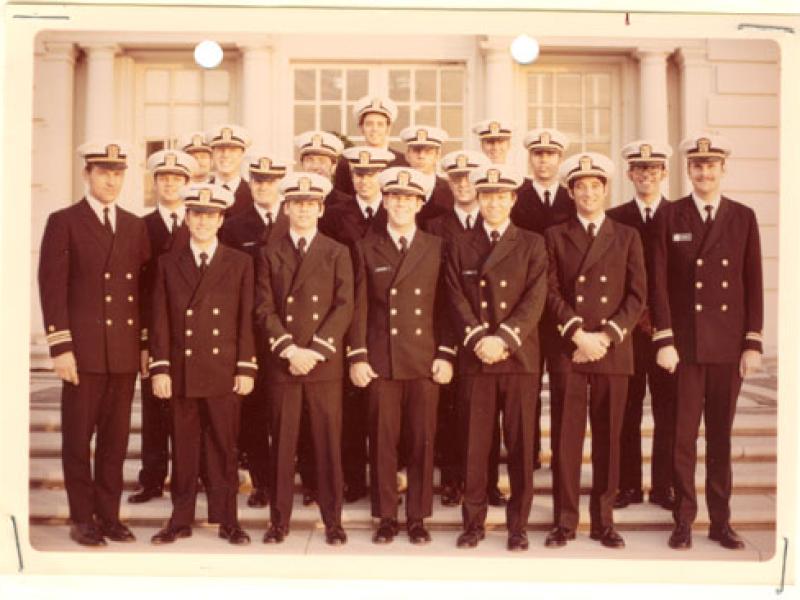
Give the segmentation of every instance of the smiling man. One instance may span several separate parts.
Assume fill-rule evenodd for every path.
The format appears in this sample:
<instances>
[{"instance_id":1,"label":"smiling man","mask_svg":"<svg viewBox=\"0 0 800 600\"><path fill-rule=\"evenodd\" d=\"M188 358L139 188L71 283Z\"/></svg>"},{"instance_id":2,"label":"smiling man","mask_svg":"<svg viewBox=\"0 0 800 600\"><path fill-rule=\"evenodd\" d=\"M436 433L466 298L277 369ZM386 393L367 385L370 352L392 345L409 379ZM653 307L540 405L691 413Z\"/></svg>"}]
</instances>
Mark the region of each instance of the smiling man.
<instances>
[{"instance_id":1,"label":"smiling man","mask_svg":"<svg viewBox=\"0 0 800 600\"><path fill-rule=\"evenodd\" d=\"M215 127L206 134L206 143L211 147L214 172L210 182L216 183L234 194L234 202L232 206L226 213L227 218L233 217L251 207L253 203L252 195L248 184L241 176L241 167L245 152L251 143L250 135L243 127L233 124L223 124Z\"/></svg>"},{"instance_id":2,"label":"smiling man","mask_svg":"<svg viewBox=\"0 0 800 600\"><path fill-rule=\"evenodd\" d=\"M327 131L316 130L304 132L295 137L295 145L299 152L300 158L300 171L315 173L331 181L337 165L344 161L337 162L344 149L343 144L339 137ZM350 196L338 189L332 187L324 200L326 210L347 202Z\"/></svg>"},{"instance_id":3,"label":"smiling man","mask_svg":"<svg viewBox=\"0 0 800 600\"><path fill-rule=\"evenodd\" d=\"M472 170L470 180L476 188L482 223L450 244L447 259L447 285L455 331L464 334L458 357L467 434L466 445L465 486L462 509L463 532L457 539L458 548L474 548L484 537L488 503L487 473L494 428L501 411L508 458L511 495L506 508L507 546L510 551L526 550L529 546L526 530L533 497L533 438L539 376L538 322L545 304L547 268L547 259L542 236L516 228L509 219L522 178L507 166L491 165Z\"/></svg>"},{"instance_id":4,"label":"smiling man","mask_svg":"<svg viewBox=\"0 0 800 600\"><path fill-rule=\"evenodd\" d=\"M211 146L205 140L206 132L196 131L181 137L178 143L178 148L192 156L195 160L197 165L191 176L191 183L211 183L211 172L213 167L212 150Z\"/></svg>"},{"instance_id":5,"label":"smiling man","mask_svg":"<svg viewBox=\"0 0 800 600\"><path fill-rule=\"evenodd\" d=\"M628 393L621 437L619 490L614 506L616 510L643 501L641 430L645 394L649 386L654 425L649 502L671 511L674 505L671 449L673 441L675 400L674 377L656 364L650 311L646 308L633 331L634 374L629 380ZM656 215L666 208L668 201L663 197L661 186L667 175L667 162L673 151L668 145L649 140L639 140L626 144L621 153L628 166L627 175L636 190L633 200L607 211L608 216L639 231L643 243L646 263L650 269L649 252L654 231L653 222ZM653 273L648 270L648 279L652 279Z\"/></svg>"},{"instance_id":6,"label":"smiling man","mask_svg":"<svg viewBox=\"0 0 800 600\"><path fill-rule=\"evenodd\" d=\"M425 198L425 203L417 216L417 225L424 229L429 220L446 213L453 208L454 201L448 183L444 178L438 176L436 171L438 162L440 158L442 144L447 141L449 135L442 129L437 127L422 125L416 125L405 129L400 132L400 137L406 145L406 158L410 166L422 173L428 191Z\"/></svg>"},{"instance_id":7,"label":"smiling man","mask_svg":"<svg viewBox=\"0 0 800 600\"><path fill-rule=\"evenodd\" d=\"M674 453L675 505L673 512L675 526L668 545L675 549L691 548L691 527L698 510L695 484L696 448L701 416L705 421L706 453L706 499L710 520L709 538L730 549L743 549L744 543L730 526L730 501L732 486L731 455L731 432L742 379L759 369L761 363L763 314L763 286L759 230L753 210L722 195L721 186L731 146L723 136L700 133L684 140L680 147L687 160L687 173L692 185L691 194L676 201L656 217L652 255L651 302L657 363L667 371L676 373L677 383Z\"/></svg>"},{"instance_id":8,"label":"smiling man","mask_svg":"<svg viewBox=\"0 0 800 600\"><path fill-rule=\"evenodd\" d=\"M71 522L70 537L79 544L90 546L106 545L105 538L122 542L134 541L134 535L119 521L119 507L123 484L123 466L128 443L131 407L136 377L140 365L139 274L151 254L145 225L140 219L118 206L116 201L121 191L129 154L125 145L116 141L86 142L77 150L85 165L83 174L87 192L81 201L50 215L42 238L39 268L39 286L44 325L56 375L63 380L61 403L62 461ZM96 445L92 462L91 440L96 433Z\"/></svg>"},{"instance_id":9,"label":"smiling man","mask_svg":"<svg viewBox=\"0 0 800 600\"><path fill-rule=\"evenodd\" d=\"M479 122L473 126L472 131L480 138L481 152L494 164L506 164L511 143L512 131L511 127L509 122L494 119L488 119Z\"/></svg>"},{"instance_id":10,"label":"smiling man","mask_svg":"<svg viewBox=\"0 0 800 600\"><path fill-rule=\"evenodd\" d=\"M624 548L624 541L614 528L613 505L617 490L619 473L619 438L625 406L628 380L633 371L633 353L630 333L638 321L646 301L646 277L641 239L636 230L606 218L605 209L614 165L606 156L588 152L571 156L562 166L561 176L575 201L577 216L545 231L549 263L547 307L558 324L561 340L559 346L549 348L551 392L561 410L560 418L554 419L553 431L558 453L553 502L558 504L555 526L546 537L546 547L559 547L574 539L579 519L580 477L588 409L591 431L592 486L589 505L591 538L610 548Z\"/></svg>"}]
</instances>

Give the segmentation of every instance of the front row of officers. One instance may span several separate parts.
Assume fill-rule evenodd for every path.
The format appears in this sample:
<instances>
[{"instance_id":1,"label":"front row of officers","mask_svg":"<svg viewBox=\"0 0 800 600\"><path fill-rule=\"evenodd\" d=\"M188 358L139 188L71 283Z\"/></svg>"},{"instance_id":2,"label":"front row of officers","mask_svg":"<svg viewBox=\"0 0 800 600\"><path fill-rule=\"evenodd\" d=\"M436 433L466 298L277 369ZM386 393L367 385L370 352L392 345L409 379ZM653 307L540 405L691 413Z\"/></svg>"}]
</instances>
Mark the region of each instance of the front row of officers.
<instances>
[{"instance_id":1,"label":"front row of officers","mask_svg":"<svg viewBox=\"0 0 800 600\"><path fill-rule=\"evenodd\" d=\"M637 198L606 213L613 162L590 151L561 160L565 144L558 131L540 130L530 151L553 155L559 181L541 197L541 182L524 180L505 164L492 164L480 152L456 151L441 159L453 194L449 203L435 198L436 179L411 166L388 166L397 157L385 149L364 146L346 150L356 194L330 206L331 180L315 172L290 172L270 156L254 156L249 165L253 204L227 222L236 192L218 183L188 183L197 164L186 152L165 150L150 157L159 207L142 221L115 204L128 160L124 148L115 143L83 145L87 194L81 202L51 215L43 238L39 276L44 317L56 372L63 380L63 464L74 540L87 546L134 539L118 516L134 382L140 366L148 375L142 391L167 403L172 441L171 518L151 541L166 544L191 535L200 478L208 498L208 518L231 544L251 541L236 517L242 398L262 398L270 425L269 465L257 487L269 490L270 524L262 541L280 544L290 532L298 440L307 427L317 498L328 544L343 544L343 407L360 396L369 440L371 512L378 523L372 541L386 544L399 534L397 470L402 461L409 473L404 522L410 543L431 541L424 520L432 514L435 441L446 428L451 471L444 483L463 491L463 529L457 547L475 547L484 538L499 413L512 491L505 510L509 550L528 549L527 525L532 503L541 378L546 361L550 382L554 522L544 544L558 548L574 538L579 522L580 479L587 414L591 429L590 537L611 549L625 546L613 520L613 508L642 501L640 429L645 382L649 377L656 431L651 501L671 509L676 523L668 545L688 549L697 509L695 485L696 443L701 415L706 418L709 536L730 549L744 546L730 526L731 467L730 436L741 379L758 367L761 353L762 287L758 230L753 211L719 194L728 145L715 135L698 135L682 143L693 193L673 203L660 197L669 147L637 141L623 150ZM325 133L311 133L300 153L332 156ZM442 143L422 127L414 139L424 149ZM559 202L566 216L543 228ZM237 130L224 127L219 140L232 142ZM89 441L97 433L93 476ZM352 247L339 242L351 230Z\"/></svg>"}]
</instances>

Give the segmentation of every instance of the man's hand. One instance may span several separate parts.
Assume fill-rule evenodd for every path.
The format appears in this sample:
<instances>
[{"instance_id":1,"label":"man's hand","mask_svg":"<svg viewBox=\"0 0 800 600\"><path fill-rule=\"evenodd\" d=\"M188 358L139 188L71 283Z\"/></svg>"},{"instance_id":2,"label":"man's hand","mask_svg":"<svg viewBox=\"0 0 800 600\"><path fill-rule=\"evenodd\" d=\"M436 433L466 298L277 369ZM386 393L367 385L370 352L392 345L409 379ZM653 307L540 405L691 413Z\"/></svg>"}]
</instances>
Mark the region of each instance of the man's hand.
<instances>
[{"instance_id":1,"label":"man's hand","mask_svg":"<svg viewBox=\"0 0 800 600\"><path fill-rule=\"evenodd\" d=\"M151 381L153 393L156 397L163 399L168 399L172 397L171 380L170 374L157 374L151 377Z\"/></svg>"},{"instance_id":2,"label":"man's hand","mask_svg":"<svg viewBox=\"0 0 800 600\"><path fill-rule=\"evenodd\" d=\"M477 343L474 350L478 358L483 362L487 364L493 364L504 360L508 355L506 344L499 336L486 336Z\"/></svg>"},{"instance_id":3,"label":"man's hand","mask_svg":"<svg viewBox=\"0 0 800 600\"><path fill-rule=\"evenodd\" d=\"M236 375L235 377L233 391L240 395L245 396L251 393L253 389L254 385L254 377L247 375Z\"/></svg>"},{"instance_id":4,"label":"man's hand","mask_svg":"<svg viewBox=\"0 0 800 600\"><path fill-rule=\"evenodd\" d=\"M140 372L143 378L148 377L149 373L149 351L145 349L146 350L141 350L140 355Z\"/></svg>"},{"instance_id":5,"label":"man's hand","mask_svg":"<svg viewBox=\"0 0 800 600\"><path fill-rule=\"evenodd\" d=\"M605 333L589 333L579 328L572 337L572 340L590 362L601 359L606 354L610 341Z\"/></svg>"},{"instance_id":6,"label":"man's hand","mask_svg":"<svg viewBox=\"0 0 800 600\"><path fill-rule=\"evenodd\" d=\"M296 348L289 359L290 367L290 372L295 375L308 375L318 362L318 356L313 352L304 348Z\"/></svg>"},{"instance_id":7,"label":"man's hand","mask_svg":"<svg viewBox=\"0 0 800 600\"><path fill-rule=\"evenodd\" d=\"M572 361L578 364L582 364L590 362L589 358L586 355L579 347L573 353L572 357Z\"/></svg>"},{"instance_id":8,"label":"man's hand","mask_svg":"<svg viewBox=\"0 0 800 600\"><path fill-rule=\"evenodd\" d=\"M433 380L436 383L444 385L448 383L452 380L453 372L452 364L448 361L443 359L435 359L433 362L431 371Z\"/></svg>"},{"instance_id":9,"label":"man's hand","mask_svg":"<svg viewBox=\"0 0 800 600\"><path fill-rule=\"evenodd\" d=\"M53 360L55 373L63 380L78 386L79 382L76 360L73 351L69 351L56 356Z\"/></svg>"},{"instance_id":10,"label":"man's hand","mask_svg":"<svg viewBox=\"0 0 800 600\"><path fill-rule=\"evenodd\" d=\"M656 355L656 363L661 367L670 373L674 373L680 359L674 344L669 346L666 346L659 349Z\"/></svg>"},{"instance_id":11,"label":"man's hand","mask_svg":"<svg viewBox=\"0 0 800 600\"><path fill-rule=\"evenodd\" d=\"M352 364L349 369L349 373L351 381L356 387L363 388L368 386L372 379L377 378L378 376L367 361L361 361Z\"/></svg>"},{"instance_id":12,"label":"man's hand","mask_svg":"<svg viewBox=\"0 0 800 600\"><path fill-rule=\"evenodd\" d=\"M760 352L751 349L749 350L744 350L741 355L739 368L740 376L744 378L760 370L761 368L762 356Z\"/></svg>"}]
</instances>

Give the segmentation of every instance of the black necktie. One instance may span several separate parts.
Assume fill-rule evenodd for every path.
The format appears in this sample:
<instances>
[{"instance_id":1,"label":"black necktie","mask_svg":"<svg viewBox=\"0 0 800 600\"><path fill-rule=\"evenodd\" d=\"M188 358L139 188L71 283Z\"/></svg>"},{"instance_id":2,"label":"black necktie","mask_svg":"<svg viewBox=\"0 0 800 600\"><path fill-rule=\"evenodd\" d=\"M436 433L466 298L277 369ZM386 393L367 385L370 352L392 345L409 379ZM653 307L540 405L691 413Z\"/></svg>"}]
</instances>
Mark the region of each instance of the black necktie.
<instances>
[{"instance_id":1,"label":"black necktie","mask_svg":"<svg viewBox=\"0 0 800 600\"><path fill-rule=\"evenodd\" d=\"M366 220L371 221L374 215L374 212L372 207L368 206L365 210L366 214Z\"/></svg>"},{"instance_id":2,"label":"black necktie","mask_svg":"<svg viewBox=\"0 0 800 600\"><path fill-rule=\"evenodd\" d=\"M645 211L645 225L649 225L652 221L652 208L646 206Z\"/></svg>"},{"instance_id":3,"label":"black necktie","mask_svg":"<svg viewBox=\"0 0 800 600\"><path fill-rule=\"evenodd\" d=\"M114 236L114 231L111 223L109 215L110 211L109 207L104 207L103 210L104 219L103 220L104 226L110 235Z\"/></svg>"},{"instance_id":4,"label":"black necktie","mask_svg":"<svg viewBox=\"0 0 800 600\"><path fill-rule=\"evenodd\" d=\"M266 224L267 228L270 228L273 224L273 216L271 212L266 212L265 214L266 220Z\"/></svg>"},{"instance_id":5,"label":"black necktie","mask_svg":"<svg viewBox=\"0 0 800 600\"><path fill-rule=\"evenodd\" d=\"M170 233L174 235L176 231L178 228L178 217L176 213L172 212L170 216L172 222L171 229Z\"/></svg>"},{"instance_id":6,"label":"black necktie","mask_svg":"<svg viewBox=\"0 0 800 600\"><path fill-rule=\"evenodd\" d=\"M400 253L404 256L406 254L408 247L408 242L405 236L400 236L398 240Z\"/></svg>"},{"instance_id":7,"label":"black necktie","mask_svg":"<svg viewBox=\"0 0 800 600\"><path fill-rule=\"evenodd\" d=\"M705 205L704 208L707 214L704 222L706 229L710 228L713 222L713 216L712 218L713 209L713 205Z\"/></svg>"},{"instance_id":8,"label":"black necktie","mask_svg":"<svg viewBox=\"0 0 800 600\"><path fill-rule=\"evenodd\" d=\"M596 227L595 223L589 223L587 228L588 234L591 240L594 240Z\"/></svg>"},{"instance_id":9,"label":"black necktie","mask_svg":"<svg viewBox=\"0 0 800 600\"><path fill-rule=\"evenodd\" d=\"M298 253L301 259L305 258L306 252L306 246L307 242L305 237L300 237L297 243L297 247Z\"/></svg>"},{"instance_id":10,"label":"black necktie","mask_svg":"<svg viewBox=\"0 0 800 600\"><path fill-rule=\"evenodd\" d=\"M468 214L466 217L465 222L465 229L467 230L472 230L471 215Z\"/></svg>"},{"instance_id":11,"label":"black necktie","mask_svg":"<svg viewBox=\"0 0 800 600\"><path fill-rule=\"evenodd\" d=\"M551 196L549 190L545 190L544 193L544 200L545 204L549 209L550 205L550 200Z\"/></svg>"},{"instance_id":12,"label":"black necktie","mask_svg":"<svg viewBox=\"0 0 800 600\"><path fill-rule=\"evenodd\" d=\"M199 254L200 260L200 264L199 269L202 275L205 273L208 267L208 255L206 252L202 252Z\"/></svg>"},{"instance_id":13,"label":"black necktie","mask_svg":"<svg viewBox=\"0 0 800 600\"><path fill-rule=\"evenodd\" d=\"M500 233L496 230L492 230L490 234L491 245L493 249L497 244L500 238Z\"/></svg>"}]
</instances>

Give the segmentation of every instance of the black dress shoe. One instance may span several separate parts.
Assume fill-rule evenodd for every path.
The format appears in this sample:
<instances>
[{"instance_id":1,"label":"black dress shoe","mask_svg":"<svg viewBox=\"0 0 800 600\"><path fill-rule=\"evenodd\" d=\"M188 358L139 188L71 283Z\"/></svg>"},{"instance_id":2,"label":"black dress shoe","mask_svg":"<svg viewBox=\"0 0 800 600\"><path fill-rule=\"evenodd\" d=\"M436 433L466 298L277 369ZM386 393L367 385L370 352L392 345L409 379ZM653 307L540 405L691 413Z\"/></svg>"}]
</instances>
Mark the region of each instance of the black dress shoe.
<instances>
[{"instance_id":1,"label":"black dress shoe","mask_svg":"<svg viewBox=\"0 0 800 600\"><path fill-rule=\"evenodd\" d=\"M129 496L127 500L130 503L138 504L147 502L154 498L159 498L163 496L163 490L159 487L144 487L137 492Z\"/></svg>"},{"instance_id":2,"label":"black dress shoe","mask_svg":"<svg viewBox=\"0 0 800 600\"><path fill-rule=\"evenodd\" d=\"M557 526L551 530L546 537L545 544L546 547L562 547L566 545L569 540L575 540L575 532L562 526Z\"/></svg>"},{"instance_id":3,"label":"black dress shoe","mask_svg":"<svg viewBox=\"0 0 800 600\"><path fill-rule=\"evenodd\" d=\"M247 500L247 505L250 507L266 507L268 504L268 489L263 487L258 487L253 489Z\"/></svg>"},{"instance_id":4,"label":"black dress shoe","mask_svg":"<svg viewBox=\"0 0 800 600\"><path fill-rule=\"evenodd\" d=\"M169 524L151 537L151 543L156 545L160 544L173 543L179 538L186 538L192 536L192 530L190 526L176 526Z\"/></svg>"},{"instance_id":5,"label":"black dress shoe","mask_svg":"<svg viewBox=\"0 0 800 600\"><path fill-rule=\"evenodd\" d=\"M398 532L398 522L394 519L385 518L380 520L378 527L372 539L373 543L378 544L386 544L391 543Z\"/></svg>"},{"instance_id":6,"label":"black dress shoe","mask_svg":"<svg viewBox=\"0 0 800 600\"><path fill-rule=\"evenodd\" d=\"M744 549L745 543L731 527L728 523L721 526L714 526L710 527L708 537L713 541L719 542L724 548L735 550Z\"/></svg>"},{"instance_id":7,"label":"black dress shoe","mask_svg":"<svg viewBox=\"0 0 800 600\"><path fill-rule=\"evenodd\" d=\"M625 490L621 490L618 492L614 502L613 508L618 509L624 508L631 504L638 504L643 502L643 491L640 489L629 489Z\"/></svg>"},{"instance_id":8,"label":"black dress shoe","mask_svg":"<svg viewBox=\"0 0 800 600\"><path fill-rule=\"evenodd\" d=\"M494 488L488 492L488 504L492 506L499 507L503 507L507 505L508 501L507 497L497 488Z\"/></svg>"},{"instance_id":9,"label":"black dress shoe","mask_svg":"<svg viewBox=\"0 0 800 600\"><path fill-rule=\"evenodd\" d=\"M592 529L590 532L590 538L597 541L600 541L603 546L610 548L624 548L625 546L624 540L618 532L612 526L604 529Z\"/></svg>"},{"instance_id":10,"label":"black dress shoe","mask_svg":"<svg viewBox=\"0 0 800 600\"><path fill-rule=\"evenodd\" d=\"M526 532L512 533L514 534L509 535L507 543L507 549L510 551L524 551L529 549L529 543Z\"/></svg>"},{"instance_id":11,"label":"black dress shoe","mask_svg":"<svg viewBox=\"0 0 800 600\"><path fill-rule=\"evenodd\" d=\"M412 544L419 545L426 544L431 541L431 537L428 531L424 526L422 520L418 521L412 521L407 524L407 529L409 540Z\"/></svg>"},{"instance_id":12,"label":"black dress shoe","mask_svg":"<svg viewBox=\"0 0 800 600\"><path fill-rule=\"evenodd\" d=\"M454 484L448 484L443 487L441 494L441 504L448 507L457 506L462 502L462 493L460 487Z\"/></svg>"},{"instance_id":13,"label":"black dress shoe","mask_svg":"<svg viewBox=\"0 0 800 600\"><path fill-rule=\"evenodd\" d=\"M79 544L86 546L105 546L106 542L99 528L93 523L76 523L71 525L69 534L71 539Z\"/></svg>"},{"instance_id":14,"label":"black dress shoe","mask_svg":"<svg viewBox=\"0 0 800 600\"><path fill-rule=\"evenodd\" d=\"M308 506L317 502L317 494L315 490L307 489L309 488L304 488L303 491L302 503L304 506Z\"/></svg>"},{"instance_id":15,"label":"black dress shoe","mask_svg":"<svg viewBox=\"0 0 800 600\"><path fill-rule=\"evenodd\" d=\"M116 542L135 542L135 537L128 527L118 521L116 522L100 522L99 527L101 532L104 537Z\"/></svg>"},{"instance_id":16,"label":"black dress shoe","mask_svg":"<svg viewBox=\"0 0 800 600\"><path fill-rule=\"evenodd\" d=\"M344 493L344 501L347 503L352 503L357 501L366 496L367 496L367 490L366 486L347 486Z\"/></svg>"},{"instance_id":17,"label":"black dress shoe","mask_svg":"<svg viewBox=\"0 0 800 600\"><path fill-rule=\"evenodd\" d=\"M337 526L326 527L325 536L327 545L344 545L347 541L347 537L345 532L340 525L335 525Z\"/></svg>"},{"instance_id":18,"label":"black dress shoe","mask_svg":"<svg viewBox=\"0 0 800 600\"><path fill-rule=\"evenodd\" d=\"M275 525L271 525L269 529L266 532L263 537L263 542L269 544L275 544L282 543L288 534L288 529L280 526Z\"/></svg>"},{"instance_id":19,"label":"black dress shoe","mask_svg":"<svg viewBox=\"0 0 800 600\"><path fill-rule=\"evenodd\" d=\"M238 524L228 525L219 525L218 535L220 538L228 540L229 544L240 545L245 545L250 543L251 539L250 537Z\"/></svg>"},{"instance_id":20,"label":"black dress shoe","mask_svg":"<svg viewBox=\"0 0 800 600\"><path fill-rule=\"evenodd\" d=\"M665 489L654 489L649 492L649 503L658 505L667 510L673 510L675 506L675 498L673 490L670 488Z\"/></svg>"},{"instance_id":21,"label":"black dress shoe","mask_svg":"<svg viewBox=\"0 0 800 600\"><path fill-rule=\"evenodd\" d=\"M472 528L461 533L457 539L457 548L473 548L477 547L478 543L485 538L485 530L482 528Z\"/></svg>"},{"instance_id":22,"label":"black dress shoe","mask_svg":"<svg viewBox=\"0 0 800 600\"><path fill-rule=\"evenodd\" d=\"M691 534L691 528L689 524L678 523L673 530L668 542L669 548L680 550L685 550L692 547Z\"/></svg>"}]
</instances>

